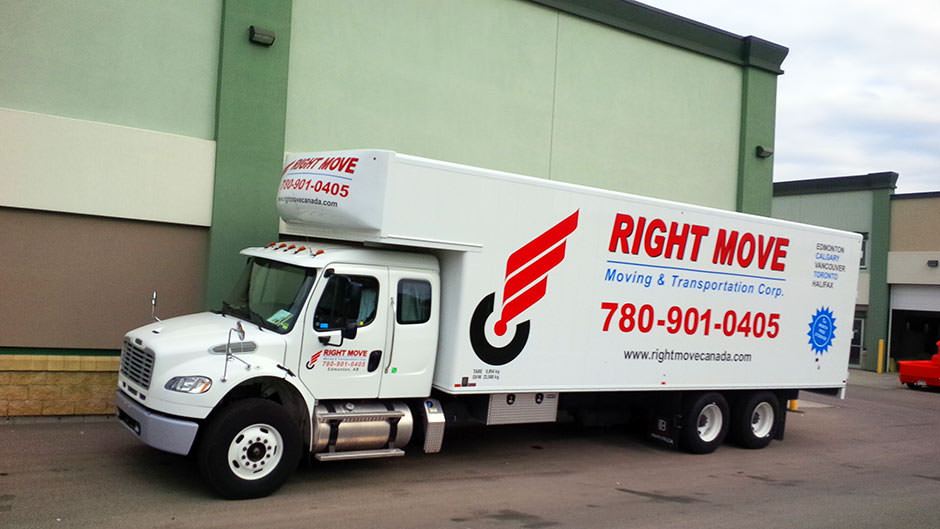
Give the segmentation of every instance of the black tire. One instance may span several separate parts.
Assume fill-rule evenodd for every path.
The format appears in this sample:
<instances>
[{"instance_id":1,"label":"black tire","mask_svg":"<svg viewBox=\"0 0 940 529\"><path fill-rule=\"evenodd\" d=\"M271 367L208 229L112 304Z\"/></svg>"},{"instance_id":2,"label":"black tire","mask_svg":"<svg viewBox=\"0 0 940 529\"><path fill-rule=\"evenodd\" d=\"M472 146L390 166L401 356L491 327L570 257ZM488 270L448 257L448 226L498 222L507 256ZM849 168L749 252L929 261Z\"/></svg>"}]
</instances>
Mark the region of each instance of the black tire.
<instances>
[{"instance_id":1,"label":"black tire","mask_svg":"<svg viewBox=\"0 0 940 529\"><path fill-rule=\"evenodd\" d=\"M915 390L919 390L920 388L917 384L913 383L906 383L906 386L910 389Z\"/></svg>"},{"instance_id":2,"label":"black tire","mask_svg":"<svg viewBox=\"0 0 940 529\"><path fill-rule=\"evenodd\" d=\"M688 452L695 454L704 454L713 452L722 444L728 432L729 417L729 407L727 401L720 393L714 392L688 395L683 407L680 435L680 446Z\"/></svg>"},{"instance_id":3,"label":"black tire","mask_svg":"<svg viewBox=\"0 0 940 529\"><path fill-rule=\"evenodd\" d=\"M246 399L233 402L221 410L204 426L197 456L200 470L204 478L219 495L228 499L258 498L269 495L280 487L296 468L300 460L302 441L298 429L285 409L276 402L260 399ZM230 463L229 454L234 451L242 455ZM256 436L257 442L250 439Z\"/></svg>"},{"instance_id":4,"label":"black tire","mask_svg":"<svg viewBox=\"0 0 940 529\"><path fill-rule=\"evenodd\" d=\"M743 395L735 404L733 409L731 426L733 439L736 444L746 449L760 449L766 447L775 436L779 417L781 411L779 400L773 392L760 391Z\"/></svg>"}]
</instances>

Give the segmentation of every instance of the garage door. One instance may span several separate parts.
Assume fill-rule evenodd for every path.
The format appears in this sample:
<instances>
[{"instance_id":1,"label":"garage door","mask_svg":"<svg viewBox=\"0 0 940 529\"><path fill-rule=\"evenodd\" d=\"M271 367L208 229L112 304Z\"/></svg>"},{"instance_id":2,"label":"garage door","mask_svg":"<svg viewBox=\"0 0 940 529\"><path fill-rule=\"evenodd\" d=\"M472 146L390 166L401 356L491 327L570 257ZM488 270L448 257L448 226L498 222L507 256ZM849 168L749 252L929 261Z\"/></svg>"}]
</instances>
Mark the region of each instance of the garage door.
<instances>
[{"instance_id":1,"label":"garage door","mask_svg":"<svg viewBox=\"0 0 940 529\"><path fill-rule=\"evenodd\" d=\"M914 285L891 285L891 310L940 311L940 286Z\"/></svg>"}]
</instances>

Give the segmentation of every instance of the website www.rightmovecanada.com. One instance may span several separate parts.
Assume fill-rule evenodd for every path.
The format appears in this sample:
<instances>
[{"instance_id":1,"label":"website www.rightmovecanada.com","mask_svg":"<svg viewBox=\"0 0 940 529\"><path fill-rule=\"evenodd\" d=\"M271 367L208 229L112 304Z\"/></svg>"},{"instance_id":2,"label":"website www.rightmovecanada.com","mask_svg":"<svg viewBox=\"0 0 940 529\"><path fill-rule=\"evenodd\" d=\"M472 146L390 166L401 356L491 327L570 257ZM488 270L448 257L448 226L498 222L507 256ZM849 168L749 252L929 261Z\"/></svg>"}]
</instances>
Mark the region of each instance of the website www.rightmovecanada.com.
<instances>
[{"instance_id":1,"label":"website www.rightmovecanada.com","mask_svg":"<svg viewBox=\"0 0 940 529\"><path fill-rule=\"evenodd\" d=\"M678 351L671 349L656 349L652 351L634 350L624 350L624 360L646 360L655 361L661 363L668 361L699 362L728 362L726 363L749 362L753 359L751 353L708 352L692 352Z\"/></svg>"}]
</instances>

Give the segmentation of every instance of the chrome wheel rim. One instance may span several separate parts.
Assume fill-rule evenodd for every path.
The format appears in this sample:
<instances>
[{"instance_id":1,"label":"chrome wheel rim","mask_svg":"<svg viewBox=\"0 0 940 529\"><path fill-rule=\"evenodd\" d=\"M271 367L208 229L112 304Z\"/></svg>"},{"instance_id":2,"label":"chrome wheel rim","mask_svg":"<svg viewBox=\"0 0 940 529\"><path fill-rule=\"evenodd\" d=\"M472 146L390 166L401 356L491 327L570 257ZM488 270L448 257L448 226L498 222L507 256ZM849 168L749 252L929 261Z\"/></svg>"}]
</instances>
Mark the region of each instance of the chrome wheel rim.
<instances>
[{"instance_id":1,"label":"chrome wheel rim","mask_svg":"<svg viewBox=\"0 0 940 529\"><path fill-rule=\"evenodd\" d=\"M246 480L258 480L268 475L277 467L283 453L283 439L279 432L269 425L259 423L244 428L232 439L228 451L228 462L230 469L238 478Z\"/></svg>"}]
</instances>

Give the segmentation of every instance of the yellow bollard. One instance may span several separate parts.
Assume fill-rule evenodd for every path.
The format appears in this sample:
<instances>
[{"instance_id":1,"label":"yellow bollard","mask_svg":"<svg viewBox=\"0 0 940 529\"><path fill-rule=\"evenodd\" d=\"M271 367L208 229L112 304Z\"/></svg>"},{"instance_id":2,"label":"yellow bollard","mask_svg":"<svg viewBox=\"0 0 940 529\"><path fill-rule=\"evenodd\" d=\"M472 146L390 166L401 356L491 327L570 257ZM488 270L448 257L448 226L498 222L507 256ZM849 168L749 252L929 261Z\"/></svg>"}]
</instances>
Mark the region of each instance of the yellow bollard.
<instances>
[{"instance_id":1,"label":"yellow bollard","mask_svg":"<svg viewBox=\"0 0 940 529\"><path fill-rule=\"evenodd\" d=\"M788 403L788 410L791 411L795 412L799 410L798 400L794 399L795 400L789 400Z\"/></svg>"},{"instance_id":2,"label":"yellow bollard","mask_svg":"<svg viewBox=\"0 0 940 529\"><path fill-rule=\"evenodd\" d=\"M884 371L885 342L884 339L879 339L878 344L878 354L876 370L876 374L882 374Z\"/></svg>"}]
</instances>

